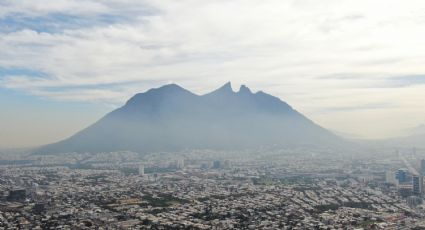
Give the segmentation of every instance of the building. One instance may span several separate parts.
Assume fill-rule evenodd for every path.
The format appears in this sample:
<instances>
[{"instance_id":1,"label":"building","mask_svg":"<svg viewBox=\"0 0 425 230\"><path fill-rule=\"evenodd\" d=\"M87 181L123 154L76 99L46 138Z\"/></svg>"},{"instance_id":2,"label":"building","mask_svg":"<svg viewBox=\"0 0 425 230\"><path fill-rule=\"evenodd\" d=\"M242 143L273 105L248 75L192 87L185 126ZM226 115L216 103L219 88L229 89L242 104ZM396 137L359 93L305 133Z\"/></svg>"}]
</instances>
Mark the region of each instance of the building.
<instances>
[{"instance_id":1,"label":"building","mask_svg":"<svg viewBox=\"0 0 425 230\"><path fill-rule=\"evenodd\" d=\"M16 190L9 191L9 194L7 198L8 201L22 201L26 199L26 190L24 189L14 189Z\"/></svg>"},{"instance_id":2,"label":"building","mask_svg":"<svg viewBox=\"0 0 425 230\"><path fill-rule=\"evenodd\" d=\"M386 174L386 183L397 185L398 183L398 182L396 178L396 173L393 171L387 171Z\"/></svg>"},{"instance_id":3,"label":"building","mask_svg":"<svg viewBox=\"0 0 425 230\"><path fill-rule=\"evenodd\" d=\"M221 167L221 162L217 160L213 162L213 169L220 169Z\"/></svg>"},{"instance_id":4,"label":"building","mask_svg":"<svg viewBox=\"0 0 425 230\"><path fill-rule=\"evenodd\" d=\"M177 164L177 168L180 169L184 169L185 165L184 159L180 158L182 159L178 159Z\"/></svg>"},{"instance_id":5,"label":"building","mask_svg":"<svg viewBox=\"0 0 425 230\"><path fill-rule=\"evenodd\" d=\"M406 199L409 206L414 207L418 205L422 204L422 199L420 197L414 196L410 196Z\"/></svg>"},{"instance_id":6,"label":"building","mask_svg":"<svg viewBox=\"0 0 425 230\"><path fill-rule=\"evenodd\" d=\"M202 170L206 170L210 168L210 167L209 163L202 163L200 167Z\"/></svg>"},{"instance_id":7,"label":"building","mask_svg":"<svg viewBox=\"0 0 425 230\"><path fill-rule=\"evenodd\" d=\"M228 169L232 168L232 164L231 161L227 160L225 160L224 163L224 168Z\"/></svg>"},{"instance_id":8,"label":"building","mask_svg":"<svg viewBox=\"0 0 425 230\"><path fill-rule=\"evenodd\" d=\"M409 182L408 179L408 170L406 169L399 169L396 173L396 179L397 179L399 184L403 184L404 183Z\"/></svg>"},{"instance_id":9,"label":"building","mask_svg":"<svg viewBox=\"0 0 425 230\"><path fill-rule=\"evenodd\" d=\"M46 207L45 203L36 203L33 207L32 211L37 214L41 214L46 212Z\"/></svg>"},{"instance_id":10,"label":"building","mask_svg":"<svg viewBox=\"0 0 425 230\"><path fill-rule=\"evenodd\" d=\"M420 172L422 176L425 176L425 159L422 159L421 162L421 167Z\"/></svg>"},{"instance_id":11,"label":"building","mask_svg":"<svg viewBox=\"0 0 425 230\"><path fill-rule=\"evenodd\" d=\"M413 175L412 177L412 181L413 193L416 195L421 194L422 190L422 177L418 175Z\"/></svg>"},{"instance_id":12,"label":"building","mask_svg":"<svg viewBox=\"0 0 425 230\"><path fill-rule=\"evenodd\" d=\"M138 171L139 175L144 176L145 172L144 171L144 166L145 165L141 164L140 163Z\"/></svg>"},{"instance_id":13,"label":"building","mask_svg":"<svg viewBox=\"0 0 425 230\"><path fill-rule=\"evenodd\" d=\"M412 184L403 184L399 185L398 189L399 193L402 197L406 198L412 195L413 193L413 188Z\"/></svg>"}]
</instances>

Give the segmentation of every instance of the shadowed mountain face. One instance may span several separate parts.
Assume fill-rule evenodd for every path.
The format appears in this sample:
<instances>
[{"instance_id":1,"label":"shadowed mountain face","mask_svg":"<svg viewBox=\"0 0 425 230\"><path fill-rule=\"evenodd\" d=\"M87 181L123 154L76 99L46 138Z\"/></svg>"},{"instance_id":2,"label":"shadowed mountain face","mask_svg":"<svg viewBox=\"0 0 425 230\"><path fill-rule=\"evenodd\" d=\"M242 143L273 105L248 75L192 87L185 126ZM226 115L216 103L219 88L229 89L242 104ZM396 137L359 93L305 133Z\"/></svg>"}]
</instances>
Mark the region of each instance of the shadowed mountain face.
<instances>
[{"instance_id":1,"label":"shadowed mountain face","mask_svg":"<svg viewBox=\"0 0 425 230\"><path fill-rule=\"evenodd\" d=\"M141 153L159 151L177 151L185 149L243 149L274 145L289 145L293 146L306 145L330 145L338 144L342 141L330 132L317 125L293 109L286 103L277 98L262 92L253 93L243 85L238 92L233 92L230 82L220 88L206 95L198 96L174 84L164 86L135 95L122 107L111 112L94 124L65 140L39 148L35 152L43 154L74 152L106 152L127 150Z\"/></svg>"}]
</instances>

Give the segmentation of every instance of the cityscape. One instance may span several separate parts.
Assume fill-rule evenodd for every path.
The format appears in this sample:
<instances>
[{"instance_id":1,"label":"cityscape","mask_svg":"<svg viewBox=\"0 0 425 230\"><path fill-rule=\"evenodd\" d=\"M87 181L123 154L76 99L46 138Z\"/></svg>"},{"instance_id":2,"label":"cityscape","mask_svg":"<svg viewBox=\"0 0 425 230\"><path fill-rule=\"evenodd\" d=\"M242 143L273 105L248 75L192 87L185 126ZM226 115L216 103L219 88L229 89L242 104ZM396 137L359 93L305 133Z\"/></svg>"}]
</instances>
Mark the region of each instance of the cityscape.
<instances>
[{"instance_id":1,"label":"cityscape","mask_svg":"<svg viewBox=\"0 0 425 230\"><path fill-rule=\"evenodd\" d=\"M143 156L130 152L99 153L95 155L70 153L65 156L7 155L1 158L0 217L0 228L5 229L421 229L425 228L423 196L423 177L425 170L425 151L418 149L382 149L370 154L358 152L344 153L336 150L300 148L296 149L261 149L254 151L242 151L224 152L208 150L186 151L175 153L159 153Z\"/></svg>"}]
</instances>

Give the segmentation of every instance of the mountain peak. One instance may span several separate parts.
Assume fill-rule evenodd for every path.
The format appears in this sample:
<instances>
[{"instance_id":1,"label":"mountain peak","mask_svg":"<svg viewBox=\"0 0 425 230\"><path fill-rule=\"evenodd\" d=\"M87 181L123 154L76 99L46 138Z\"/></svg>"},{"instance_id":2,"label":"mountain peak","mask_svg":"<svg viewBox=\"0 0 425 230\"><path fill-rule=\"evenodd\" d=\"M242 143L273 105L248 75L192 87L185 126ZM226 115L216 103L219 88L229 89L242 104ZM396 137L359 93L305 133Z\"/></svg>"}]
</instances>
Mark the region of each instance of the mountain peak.
<instances>
[{"instance_id":1,"label":"mountain peak","mask_svg":"<svg viewBox=\"0 0 425 230\"><path fill-rule=\"evenodd\" d=\"M243 94L252 94L251 90L246 86L245 85L241 85L238 93Z\"/></svg>"},{"instance_id":2,"label":"mountain peak","mask_svg":"<svg viewBox=\"0 0 425 230\"><path fill-rule=\"evenodd\" d=\"M173 91L182 90L186 91L185 89L178 85L174 83L169 84L165 85L164 85L158 88L154 88L153 90L169 91Z\"/></svg>"},{"instance_id":3,"label":"mountain peak","mask_svg":"<svg viewBox=\"0 0 425 230\"><path fill-rule=\"evenodd\" d=\"M218 89L216 90L218 91L233 92L232 86L230 81L228 82Z\"/></svg>"},{"instance_id":4,"label":"mountain peak","mask_svg":"<svg viewBox=\"0 0 425 230\"><path fill-rule=\"evenodd\" d=\"M188 90L174 83L172 83L170 84L164 85L160 87L151 89L144 93L147 94L153 94L168 95L181 94L196 95L194 94Z\"/></svg>"},{"instance_id":5,"label":"mountain peak","mask_svg":"<svg viewBox=\"0 0 425 230\"><path fill-rule=\"evenodd\" d=\"M231 82L230 81L228 82L219 88L215 90L210 93L206 94L207 95L225 94L233 94L234 92L231 85Z\"/></svg>"},{"instance_id":6,"label":"mountain peak","mask_svg":"<svg viewBox=\"0 0 425 230\"><path fill-rule=\"evenodd\" d=\"M143 104L148 104L154 102L158 100L158 98L167 97L174 97L177 95L194 95L194 94L187 90L176 84L172 83L172 84L163 85L163 86L156 88L149 89L149 90L143 93L139 93L135 95L127 101L126 105L130 105L137 106Z\"/></svg>"}]
</instances>

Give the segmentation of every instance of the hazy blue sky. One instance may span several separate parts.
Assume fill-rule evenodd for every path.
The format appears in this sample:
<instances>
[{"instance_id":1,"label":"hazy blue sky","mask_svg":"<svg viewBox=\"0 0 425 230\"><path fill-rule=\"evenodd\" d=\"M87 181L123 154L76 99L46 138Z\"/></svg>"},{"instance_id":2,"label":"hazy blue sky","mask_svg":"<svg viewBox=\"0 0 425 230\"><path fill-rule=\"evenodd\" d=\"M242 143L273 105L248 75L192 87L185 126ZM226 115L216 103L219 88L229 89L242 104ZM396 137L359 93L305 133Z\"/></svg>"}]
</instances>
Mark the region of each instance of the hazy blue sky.
<instances>
[{"instance_id":1,"label":"hazy blue sky","mask_svg":"<svg viewBox=\"0 0 425 230\"><path fill-rule=\"evenodd\" d=\"M121 104L132 95L163 84L173 82L200 94L213 90L228 81L232 81L235 88L241 84L276 95L321 125L332 130L375 138L395 135L401 130L425 123L425 1L379 0L287 0L151 0L1 0L0 8L0 147L12 147L44 144L64 138L95 121L105 113Z\"/></svg>"}]
</instances>

